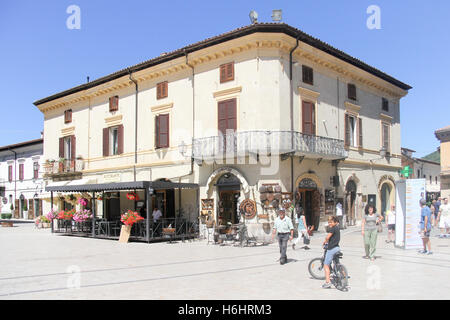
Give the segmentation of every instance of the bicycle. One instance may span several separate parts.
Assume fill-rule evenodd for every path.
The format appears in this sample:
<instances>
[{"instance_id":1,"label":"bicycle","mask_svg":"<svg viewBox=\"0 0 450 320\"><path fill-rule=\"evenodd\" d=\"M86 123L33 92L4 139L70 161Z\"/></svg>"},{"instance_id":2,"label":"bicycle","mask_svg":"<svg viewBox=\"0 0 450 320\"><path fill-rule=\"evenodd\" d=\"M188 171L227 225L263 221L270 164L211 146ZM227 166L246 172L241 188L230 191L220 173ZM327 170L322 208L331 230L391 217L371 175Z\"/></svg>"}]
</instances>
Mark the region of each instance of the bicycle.
<instances>
[{"instance_id":1,"label":"bicycle","mask_svg":"<svg viewBox=\"0 0 450 320\"><path fill-rule=\"evenodd\" d=\"M343 256L343 252L339 252L334 255L330 268L330 281L338 290L343 291L348 291L348 273L346 267L340 263L340 260ZM323 280L325 279L324 270L324 261L327 250L327 246L324 246L324 253L322 257L318 257L313 259L309 262L308 269L309 272L314 279Z\"/></svg>"}]
</instances>

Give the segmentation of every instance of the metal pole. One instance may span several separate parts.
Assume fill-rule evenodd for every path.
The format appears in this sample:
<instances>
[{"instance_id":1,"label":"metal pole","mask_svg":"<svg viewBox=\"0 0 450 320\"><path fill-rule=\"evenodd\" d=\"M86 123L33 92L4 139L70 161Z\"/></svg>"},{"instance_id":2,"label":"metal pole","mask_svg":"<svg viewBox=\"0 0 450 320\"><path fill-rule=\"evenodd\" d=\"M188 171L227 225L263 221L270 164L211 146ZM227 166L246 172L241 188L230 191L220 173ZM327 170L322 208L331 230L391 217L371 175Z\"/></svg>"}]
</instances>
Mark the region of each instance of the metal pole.
<instances>
[{"instance_id":1,"label":"metal pole","mask_svg":"<svg viewBox=\"0 0 450 320\"><path fill-rule=\"evenodd\" d=\"M93 192L93 206L92 211L93 211L92 215L93 213L92 224L92 237L96 238L95 237L95 228L96 212L96 203L95 192Z\"/></svg>"},{"instance_id":2,"label":"metal pole","mask_svg":"<svg viewBox=\"0 0 450 320\"><path fill-rule=\"evenodd\" d=\"M147 186L145 189L145 193L146 211L147 209L146 216L146 240L148 244L150 239L149 234L149 229L150 214L149 210L150 206L150 201L151 197L149 197L148 192L149 194L149 189Z\"/></svg>"},{"instance_id":3,"label":"metal pole","mask_svg":"<svg viewBox=\"0 0 450 320\"><path fill-rule=\"evenodd\" d=\"M53 211L53 191L51 191L51 211ZM53 234L54 230L54 219L52 219L51 227L51 231Z\"/></svg>"}]
</instances>

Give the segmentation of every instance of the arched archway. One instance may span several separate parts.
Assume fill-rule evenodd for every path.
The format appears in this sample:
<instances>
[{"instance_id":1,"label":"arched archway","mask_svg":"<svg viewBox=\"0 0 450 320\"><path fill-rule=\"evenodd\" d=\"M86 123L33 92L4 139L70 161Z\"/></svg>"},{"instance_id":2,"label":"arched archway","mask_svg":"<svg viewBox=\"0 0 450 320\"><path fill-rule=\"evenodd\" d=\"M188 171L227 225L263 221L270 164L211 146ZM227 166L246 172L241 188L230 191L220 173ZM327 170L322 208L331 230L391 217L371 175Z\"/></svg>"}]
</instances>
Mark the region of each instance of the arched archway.
<instances>
[{"instance_id":1,"label":"arched archway","mask_svg":"<svg viewBox=\"0 0 450 320\"><path fill-rule=\"evenodd\" d=\"M378 185L378 189L379 199L377 202L377 207L379 208L379 212L384 216L386 211L390 209L391 205L395 204L395 182L393 177L389 175L384 175L380 180Z\"/></svg>"},{"instance_id":2,"label":"arched archway","mask_svg":"<svg viewBox=\"0 0 450 320\"><path fill-rule=\"evenodd\" d=\"M311 172L300 175L296 180L295 185L297 190L295 198L296 206L301 206L304 211L307 225L313 225L315 230L318 228L320 220L321 195L323 194L323 184L317 175Z\"/></svg>"}]
</instances>

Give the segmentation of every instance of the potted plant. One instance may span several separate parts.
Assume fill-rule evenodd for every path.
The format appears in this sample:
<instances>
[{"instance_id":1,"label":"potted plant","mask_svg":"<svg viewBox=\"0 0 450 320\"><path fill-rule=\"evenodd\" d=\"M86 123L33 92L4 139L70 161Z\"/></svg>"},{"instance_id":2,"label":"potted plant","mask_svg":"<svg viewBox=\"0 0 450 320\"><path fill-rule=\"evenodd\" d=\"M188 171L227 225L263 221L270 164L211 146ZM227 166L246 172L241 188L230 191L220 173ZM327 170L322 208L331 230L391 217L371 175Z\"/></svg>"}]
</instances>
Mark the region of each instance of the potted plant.
<instances>
[{"instance_id":1,"label":"potted plant","mask_svg":"<svg viewBox=\"0 0 450 320\"><path fill-rule=\"evenodd\" d=\"M144 219L143 217L138 214L140 213L130 210L128 210L128 211L121 215L121 222L125 225L122 225L121 230L119 241L120 242L122 242L127 243L129 239L131 231L132 225L135 223Z\"/></svg>"},{"instance_id":2,"label":"potted plant","mask_svg":"<svg viewBox=\"0 0 450 320\"><path fill-rule=\"evenodd\" d=\"M64 170L64 168L65 158L61 157L61 159L60 157L58 161L59 163L59 172L63 172Z\"/></svg>"},{"instance_id":3,"label":"potted plant","mask_svg":"<svg viewBox=\"0 0 450 320\"><path fill-rule=\"evenodd\" d=\"M23 209L23 213L24 219L28 219L28 208L27 206L28 200L25 199L24 202Z\"/></svg>"},{"instance_id":4,"label":"potted plant","mask_svg":"<svg viewBox=\"0 0 450 320\"><path fill-rule=\"evenodd\" d=\"M42 228L50 228L51 224L50 226L51 220L44 216L40 216L40 221L42 224Z\"/></svg>"},{"instance_id":5,"label":"potted plant","mask_svg":"<svg viewBox=\"0 0 450 320\"><path fill-rule=\"evenodd\" d=\"M2 227L13 227L13 222L11 221L2 221L1 223ZM4 219L11 219L12 215L11 213L7 214L1 214L1 218Z\"/></svg>"}]
</instances>

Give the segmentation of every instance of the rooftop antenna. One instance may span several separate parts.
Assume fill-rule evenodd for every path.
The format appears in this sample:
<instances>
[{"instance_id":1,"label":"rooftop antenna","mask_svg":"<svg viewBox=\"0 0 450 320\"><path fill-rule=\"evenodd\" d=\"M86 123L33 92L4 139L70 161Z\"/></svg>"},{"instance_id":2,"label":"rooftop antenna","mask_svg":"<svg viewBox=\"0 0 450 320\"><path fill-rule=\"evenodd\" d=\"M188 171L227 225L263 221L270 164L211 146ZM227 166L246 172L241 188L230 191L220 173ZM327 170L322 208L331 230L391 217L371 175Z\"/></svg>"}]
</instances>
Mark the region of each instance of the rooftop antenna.
<instances>
[{"instance_id":1,"label":"rooftop antenna","mask_svg":"<svg viewBox=\"0 0 450 320\"><path fill-rule=\"evenodd\" d=\"M276 22L276 23L281 21L282 19L282 10L280 9L276 10L272 10L272 16L271 16L273 21Z\"/></svg>"},{"instance_id":2,"label":"rooftop antenna","mask_svg":"<svg viewBox=\"0 0 450 320\"><path fill-rule=\"evenodd\" d=\"M257 23L258 15L256 11L252 10L249 15L252 25L253 24Z\"/></svg>"},{"instance_id":3,"label":"rooftop antenna","mask_svg":"<svg viewBox=\"0 0 450 320\"><path fill-rule=\"evenodd\" d=\"M89 83L89 76L87 76L87 83Z\"/></svg>"}]
</instances>

